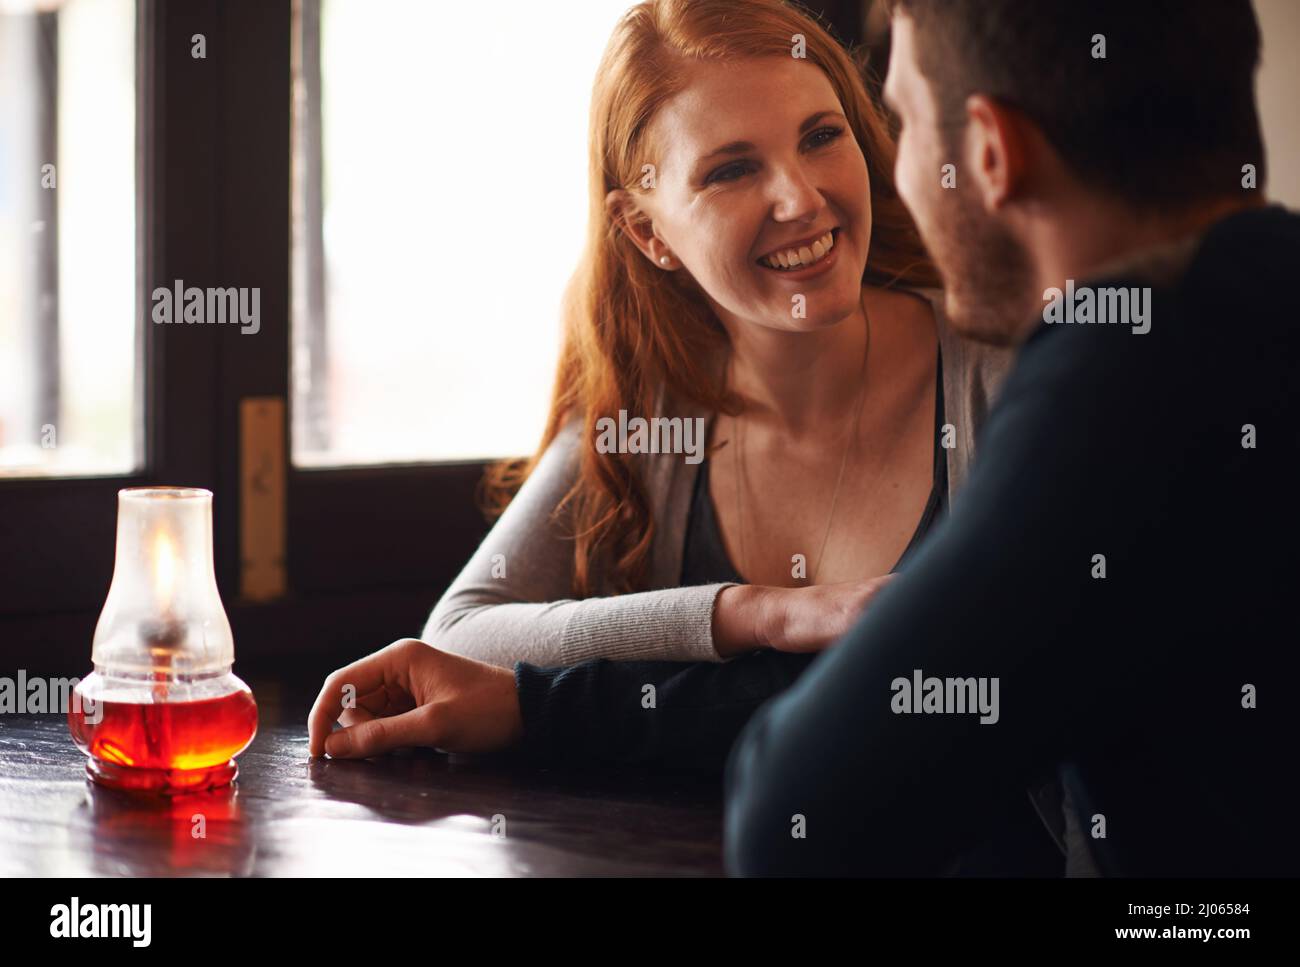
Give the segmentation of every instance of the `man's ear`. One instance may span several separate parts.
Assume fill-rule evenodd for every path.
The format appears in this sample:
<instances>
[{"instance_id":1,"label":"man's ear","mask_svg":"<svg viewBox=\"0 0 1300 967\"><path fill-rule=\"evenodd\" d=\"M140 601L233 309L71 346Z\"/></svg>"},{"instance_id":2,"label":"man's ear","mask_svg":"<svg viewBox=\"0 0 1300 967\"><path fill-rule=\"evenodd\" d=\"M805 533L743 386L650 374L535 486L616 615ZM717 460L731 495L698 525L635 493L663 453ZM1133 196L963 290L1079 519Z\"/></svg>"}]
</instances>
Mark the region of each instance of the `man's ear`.
<instances>
[{"instance_id":1,"label":"man's ear","mask_svg":"<svg viewBox=\"0 0 1300 967\"><path fill-rule=\"evenodd\" d=\"M1019 112L983 95L971 95L966 101L967 117L966 142L967 160L975 186L987 212L996 212L1021 192L1027 177L1028 147L1024 125L1029 122Z\"/></svg>"},{"instance_id":2,"label":"man's ear","mask_svg":"<svg viewBox=\"0 0 1300 967\"><path fill-rule=\"evenodd\" d=\"M672 265L674 261L668 248L654 232L653 223L648 214L641 209L635 196L626 189L619 188L608 192L605 202L607 211L612 221L652 263L662 268ZM660 260L667 256L671 262L665 263Z\"/></svg>"}]
</instances>

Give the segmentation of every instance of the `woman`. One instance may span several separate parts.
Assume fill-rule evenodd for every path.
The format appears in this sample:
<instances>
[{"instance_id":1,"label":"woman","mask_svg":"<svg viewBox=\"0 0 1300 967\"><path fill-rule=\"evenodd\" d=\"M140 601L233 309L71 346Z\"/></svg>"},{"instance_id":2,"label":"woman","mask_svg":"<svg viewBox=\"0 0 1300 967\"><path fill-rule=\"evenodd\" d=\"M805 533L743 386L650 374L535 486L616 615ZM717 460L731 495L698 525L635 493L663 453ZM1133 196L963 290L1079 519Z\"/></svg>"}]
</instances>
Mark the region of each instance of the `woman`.
<instances>
[{"instance_id":1,"label":"woman","mask_svg":"<svg viewBox=\"0 0 1300 967\"><path fill-rule=\"evenodd\" d=\"M313 712L312 752L319 755L344 682L368 698L339 718L390 748L397 732L448 748L491 748L518 737L517 708L482 732L475 706L508 707L514 662L557 667L593 658L719 661L756 648L809 653L834 642L943 511L969 463L975 431L1004 362L1001 352L957 343L943 321L932 267L891 184L893 142L850 57L815 21L777 0L656 0L635 6L617 26L599 70L591 104L590 238L566 301L566 337L540 455L524 467L501 467L489 478L489 492L506 511L432 613L421 642L403 641L329 677ZM659 441L681 451L698 427L709 452L634 452L649 442L601 431L639 418L675 421ZM422 706L441 706L442 729L434 738Z\"/></svg>"}]
</instances>

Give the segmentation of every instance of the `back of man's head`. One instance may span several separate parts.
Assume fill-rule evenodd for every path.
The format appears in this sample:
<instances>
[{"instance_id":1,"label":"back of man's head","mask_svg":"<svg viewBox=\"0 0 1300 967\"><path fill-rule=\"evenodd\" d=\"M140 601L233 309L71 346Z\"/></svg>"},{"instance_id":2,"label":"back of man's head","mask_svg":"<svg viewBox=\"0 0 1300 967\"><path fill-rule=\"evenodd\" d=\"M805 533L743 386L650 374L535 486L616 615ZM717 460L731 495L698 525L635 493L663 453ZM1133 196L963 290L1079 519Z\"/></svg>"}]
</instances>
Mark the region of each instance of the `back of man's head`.
<instances>
[{"instance_id":1,"label":"back of man's head","mask_svg":"<svg viewBox=\"0 0 1300 967\"><path fill-rule=\"evenodd\" d=\"M948 138L964 128L966 98L979 93L1020 110L1033 121L1082 183L1138 209L1167 210L1243 191L1243 165L1254 165L1256 188L1263 190L1265 173L1262 142L1254 95L1254 75L1259 62L1260 33L1250 0L893 0L893 9L912 20L918 67L929 83Z\"/></svg>"}]
</instances>

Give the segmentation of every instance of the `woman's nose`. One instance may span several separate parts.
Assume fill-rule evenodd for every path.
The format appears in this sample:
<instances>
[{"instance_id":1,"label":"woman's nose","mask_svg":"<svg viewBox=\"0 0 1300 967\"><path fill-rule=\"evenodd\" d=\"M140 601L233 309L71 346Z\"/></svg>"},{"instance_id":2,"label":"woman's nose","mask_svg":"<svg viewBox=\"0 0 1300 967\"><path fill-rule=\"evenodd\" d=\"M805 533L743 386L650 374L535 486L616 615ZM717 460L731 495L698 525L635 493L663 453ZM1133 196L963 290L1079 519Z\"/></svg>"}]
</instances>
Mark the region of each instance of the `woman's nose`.
<instances>
[{"instance_id":1,"label":"woman's nose","mask_svg":"<svg viewBox=\"0 0 1300 967\"><path fill-rule=\"evenodd\" d=\"M813 220L826 204L819 190L802 167L797 165L789 165L778 170L771 184L774 218L779 221Z\"/></svg>"}]
</instances>

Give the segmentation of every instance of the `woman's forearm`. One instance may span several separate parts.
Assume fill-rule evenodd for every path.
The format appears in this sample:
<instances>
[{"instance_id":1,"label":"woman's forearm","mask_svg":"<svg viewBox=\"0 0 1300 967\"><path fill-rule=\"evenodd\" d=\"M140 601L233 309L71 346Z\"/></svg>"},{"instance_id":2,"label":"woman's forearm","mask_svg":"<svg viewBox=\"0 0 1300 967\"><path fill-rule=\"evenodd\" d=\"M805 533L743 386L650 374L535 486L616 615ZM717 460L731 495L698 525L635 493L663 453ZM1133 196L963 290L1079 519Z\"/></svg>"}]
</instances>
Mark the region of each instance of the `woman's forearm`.
<instances>
[{"instance_id":1,"label":"woman's forearm","mask_svg":"<svg viewBox=\"0 0 1300 967\"><path fill-rule=\"evenodd\" d=\"M520 661L544 667L571 665L597 658L616 660L718 661L722 657L715 649L712 621L721 584L657 590L605 597L535 603L524 601L503 602L485 589L466 586L447 596L432 613L421 639L444 650L507 668Z\"/></svg>"},{"instance_id":2,"label":"woman's forearm","mask_svg":"<svg viewBox=\"0 0 1300 967\"><path fill-rule=\"evenodd\" d=\"M771 621L770 613L773 602L771 591L778 590L754 585L731 585L721 590L715 601L712 629L714 647L720 657L727 658L768 645L767 636Z\"/></svg>"}]
</instances>

